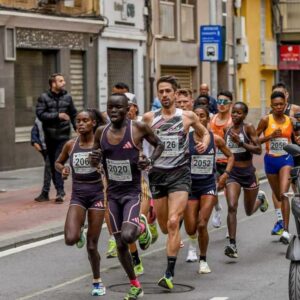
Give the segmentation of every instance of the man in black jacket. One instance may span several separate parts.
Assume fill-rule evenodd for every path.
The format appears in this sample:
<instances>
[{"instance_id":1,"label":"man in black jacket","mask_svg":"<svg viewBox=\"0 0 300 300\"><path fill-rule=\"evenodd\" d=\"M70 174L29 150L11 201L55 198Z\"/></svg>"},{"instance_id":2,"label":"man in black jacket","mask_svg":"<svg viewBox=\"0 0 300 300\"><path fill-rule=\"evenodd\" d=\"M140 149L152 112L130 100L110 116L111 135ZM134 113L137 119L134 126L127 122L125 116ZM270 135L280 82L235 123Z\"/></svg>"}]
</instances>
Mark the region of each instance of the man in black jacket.
<instances>
[{"instance_id":1,"label":"man in black jacket","mask_svg":"<svg viewBox=\"0 0 300 300\"><path fill-rule=\"evenodd\" d=\"M59 155L65 143L69 140L71 130L70 123L71 121L75 130L75 119L77 112L71 97L64 88L65 86L65 81L63 75L59 73L54 73L49 78L49 83L50 89L39 97L36 108L36 115L42 123L45 136L45 142L47 147L51 168L53 182L56 182L57 190L56 203L62 203L65 195L64 188L64 183L60 174L55 169L55 162Z\"/></svg>"}]
</instances>

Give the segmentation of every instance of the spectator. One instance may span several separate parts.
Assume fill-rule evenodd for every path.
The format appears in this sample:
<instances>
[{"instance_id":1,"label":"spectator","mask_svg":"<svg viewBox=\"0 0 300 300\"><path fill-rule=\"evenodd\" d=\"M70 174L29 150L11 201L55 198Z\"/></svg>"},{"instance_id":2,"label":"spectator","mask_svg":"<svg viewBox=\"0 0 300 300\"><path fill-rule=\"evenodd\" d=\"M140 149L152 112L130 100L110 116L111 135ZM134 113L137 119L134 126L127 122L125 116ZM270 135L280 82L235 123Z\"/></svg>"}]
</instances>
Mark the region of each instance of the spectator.
<instances>
[{"instance_id":1,"label":"spectator","mask_svg":"<svg viewBox=\"0 0 300 300\"><path fill-rule=\"evenodd\" d=\"M118 93L122 94L130 92L129 91L129 86L126 84L122 82L119 82L115 84L112 89L112 93Z\"/></svg>"},{"instance_id":2,"label":"spectator","mask_svg":"<svg viewBox=\"0 0 300 300\"><path fill-rule=\"evenodd\" d=\"M71 121L75 130L75 119L77 112L74 106L72 98L65 89L65 80L62 74L58 73L54 73L49 78L49 85L50 89L46 92L42 93L38 100L36 108L36 115L42 123L45 136L45 141L48 153L51 168L52 180L55 182L57 191L56 203L63 203L65 194L64 189L64 183L60 173L55 170L55 162L59 155L65 143L69 140L71 130L70 123Z\"/></svg>"},{"instance_id":3,"label":"spectator","mask_svg":"<svg viewBox=\"0 0 300 300\"><path fill-rule=\"evenodd\" d=\"M205 95L209 97L209 112L213 114L219 113L218 112L216 99L209 95L209 88L208 84L204 83L203 82L200 86L200 94L196 100L197 101L201 96Z\"/></svg>"},{"instance_id":4,"label":"spectator","mask_svg":"<svg viewBox=\"0 0 300 300\"><path fill-rule=\"evenodd\" d=\"M192 91L189 89L179 89L178 91L177 89L176 101L175 106L183 110L187 110L192 111L194 102L192 95Z\"/></svg>"},{"instance_id":5,"label":"spectator","mask_svg":"<svg viewBox=\"0 0 300 300\"><path fill-rule=\"evenodd\" d=\"M38 202L50 201L49 200L49 193L51 182L51 171L49 158L47 152L44 136L44 134L41 121L40 121L36 118L34 126L32 127L31 134L31 144L43 157L45 163L44 170L44 174L43 185L42 190L39 196L37 196L34 200Z\"/></svg>"},{"instance_id":6,"label":"spectator","mask_svg":"<svg viewBox=\"0 0 300 300\"><path fill-rule=\"evenodd\" d=\"M158 98L156 96L152 104L151 110L154 111L161 108L161 104Z\"/></svg>"}]
</instances>

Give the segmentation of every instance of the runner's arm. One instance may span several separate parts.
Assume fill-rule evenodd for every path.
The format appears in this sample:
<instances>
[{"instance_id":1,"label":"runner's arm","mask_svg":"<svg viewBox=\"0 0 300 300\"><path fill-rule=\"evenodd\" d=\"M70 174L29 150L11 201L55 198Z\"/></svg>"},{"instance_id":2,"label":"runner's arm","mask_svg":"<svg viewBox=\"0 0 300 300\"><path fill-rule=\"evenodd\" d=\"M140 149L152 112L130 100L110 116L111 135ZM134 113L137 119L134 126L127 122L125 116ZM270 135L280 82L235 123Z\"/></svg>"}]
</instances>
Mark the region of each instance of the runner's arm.
<instances>
[{"instance_id":1,"label":"runner's arm","mask_svg":"<svg viewBox=\"0 0 300 300\"><path fill-rule=\"evenodd\" d=\"M62 176L66 179L70 173L70 168L64 166L66 162L69 158L69 153L73 146L75 142L73 138L72 140L69 140L64 146L61 153L60 154L55 163L55 168L58 172L62 174Z\"/></svg>"},{"instance_id":2,"label":"runner's arm","mask_svg":"<svg viewBox=\"0 0 300 300\"><path fill-rule=\"evenodd\" d=\"M215 134L214 133L214 138L216 146L228 159L226 168L225 172L228 173L231 171L234 164L234 156L233 154L228 147L227 147L225 142L224 139L219 136Z\"/></svg>"},{"instance_id":3,"label":"runner's arm","mask_svg":"<svg viewBox=\"0 0 300 300\"><path fill-rule=\"evenodd\" d=\"M247 150L254 154L260 155L262 152L262 150L260 142L255 129L253 125L251 124L247 124L246 127L246 132L249 137L251 141L251 145L249 142L249 144L247 143L241 142L241 146Z\"/></svg>"},{"instance_id":4,"label":"runner's arm","mask_svg":"<svg viewBox=\"0 0 300 300\"><path fill-rule=\"evenodd\" d=\"M257 135L260 143L262 144L268 141L272 138L272 135L266 136L264 136L260 137L263 132L267 129L268 123L268 116L264 116L260 121L256 130Z\"/></svg>"},{"instance_id":5,"label":"runner's arm","mask_svg":"<svg viewBox=\"0 0 300 300\"><path fill-rule=\"evenodd\" d=\"M105 126L100 126L102 127L98 127L95 133L94 140L93 149L92 147L92 152L89 156L90 163L92 167L98 168L99 165L101 161L101 152L100 139L102 135L103 130Z\"/></svg>"}]
</instances>

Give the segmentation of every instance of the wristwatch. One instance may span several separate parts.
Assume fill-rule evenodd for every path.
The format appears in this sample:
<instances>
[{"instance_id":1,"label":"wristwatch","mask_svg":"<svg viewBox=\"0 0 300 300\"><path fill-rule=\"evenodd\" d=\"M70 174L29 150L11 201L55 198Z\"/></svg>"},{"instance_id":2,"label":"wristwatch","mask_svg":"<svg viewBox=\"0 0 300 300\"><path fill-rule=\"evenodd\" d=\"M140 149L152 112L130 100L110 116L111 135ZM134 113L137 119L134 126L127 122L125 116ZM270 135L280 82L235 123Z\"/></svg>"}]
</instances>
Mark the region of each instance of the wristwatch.
<instances>
[{"instance_id":1,"label":"wristwatch","mask_svg":"<svg viewBox=\"0 0 300 300\"><path fill-rule=\"evenodd\" d=\"M244 143L243 141L240 141L238 144L239 147L243 147Z\"/></svg>"}]
</instances>

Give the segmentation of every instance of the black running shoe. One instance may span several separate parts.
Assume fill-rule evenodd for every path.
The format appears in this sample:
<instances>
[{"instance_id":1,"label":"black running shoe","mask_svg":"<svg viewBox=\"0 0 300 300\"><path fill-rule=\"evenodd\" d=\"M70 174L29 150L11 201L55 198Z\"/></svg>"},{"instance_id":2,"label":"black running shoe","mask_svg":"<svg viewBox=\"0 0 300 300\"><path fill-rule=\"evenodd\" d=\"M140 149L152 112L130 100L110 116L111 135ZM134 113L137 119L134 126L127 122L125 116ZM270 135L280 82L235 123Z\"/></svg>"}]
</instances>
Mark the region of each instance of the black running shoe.
<instances>
[{"instance_id":1,"label":"black running shoe","mask_svg":"<svg viewBox=\"0 0 300 300\"><path fill-rule=\"evenodd\" d=\"M42 202L49 201L49 194L45 192L42 192L40 195L33 199L38 202Z\"/></svg>"},{"instance_id":2,"label":"black running shoe","mask_svg":"<svg viewBox=\"0 0 300 300\"><path fill-rule=\"evenodd\" d=\"M235 244L229 244L229 245L225 247L225 249L224 254L229 257L232 258L238 258L237 248Z\"/></svg>"}]
</instances>

